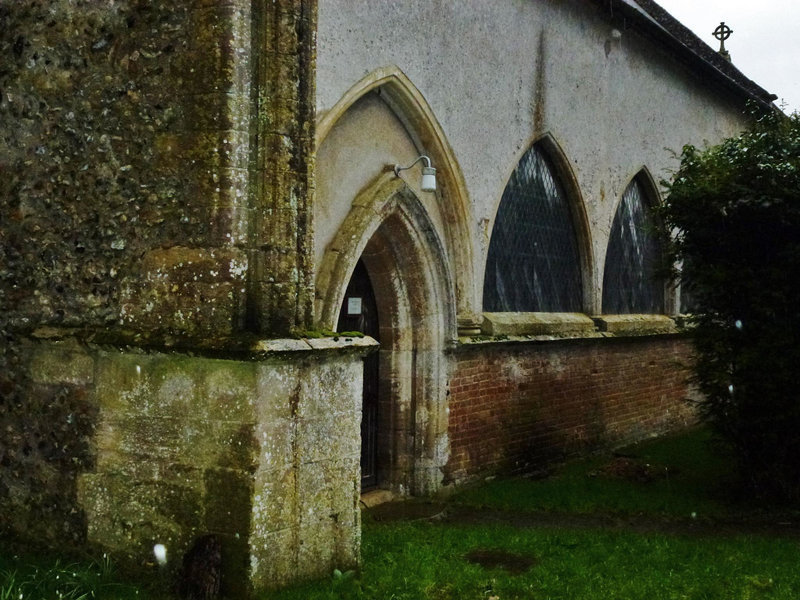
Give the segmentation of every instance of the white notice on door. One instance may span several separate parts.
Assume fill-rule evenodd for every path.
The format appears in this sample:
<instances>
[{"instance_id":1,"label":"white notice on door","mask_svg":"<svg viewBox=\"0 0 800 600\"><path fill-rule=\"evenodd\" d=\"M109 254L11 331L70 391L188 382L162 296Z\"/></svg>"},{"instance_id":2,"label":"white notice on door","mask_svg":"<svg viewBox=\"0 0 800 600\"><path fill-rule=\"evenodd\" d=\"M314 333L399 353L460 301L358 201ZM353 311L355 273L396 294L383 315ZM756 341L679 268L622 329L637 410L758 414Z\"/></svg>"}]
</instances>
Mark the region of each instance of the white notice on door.
<instances>
[{"instance_id":1,"label":"white notice on door","mask_svg":"<svg viewBox=\"0 0 800 600\"><path fill-rule=\"evenodd\" d=\"M357 315L361 314L362 310L362 298L358 297L349 297L347 305L347 315Z\"/></svg>"}]
</instances>

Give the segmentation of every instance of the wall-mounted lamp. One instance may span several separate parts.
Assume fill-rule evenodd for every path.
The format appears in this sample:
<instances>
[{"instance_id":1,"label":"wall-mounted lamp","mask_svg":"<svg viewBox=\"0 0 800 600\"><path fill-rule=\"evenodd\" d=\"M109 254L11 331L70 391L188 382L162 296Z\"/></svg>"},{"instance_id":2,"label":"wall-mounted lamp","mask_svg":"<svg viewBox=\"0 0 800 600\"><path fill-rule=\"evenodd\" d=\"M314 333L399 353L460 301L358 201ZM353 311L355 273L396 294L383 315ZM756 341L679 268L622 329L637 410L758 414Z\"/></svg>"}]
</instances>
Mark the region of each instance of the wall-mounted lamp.
<instances>
[{"instance_id":1,"label":"wall-mounted lamp","mask_svg":"<svg viewBox=\"0 0 800 600\"><path fill-rule=\"evenodd\" d=\"M432 167L430 158L424 155L421 155L409 165L405 167L401 167L400 165L394 165L394 174L399 177L399 172L405 170L409 169L421 160L425 161L427 166L423 166L422 173L421 190L427 192L434 192L436 189L436 169Z\"/></svg>"}]
</instances>

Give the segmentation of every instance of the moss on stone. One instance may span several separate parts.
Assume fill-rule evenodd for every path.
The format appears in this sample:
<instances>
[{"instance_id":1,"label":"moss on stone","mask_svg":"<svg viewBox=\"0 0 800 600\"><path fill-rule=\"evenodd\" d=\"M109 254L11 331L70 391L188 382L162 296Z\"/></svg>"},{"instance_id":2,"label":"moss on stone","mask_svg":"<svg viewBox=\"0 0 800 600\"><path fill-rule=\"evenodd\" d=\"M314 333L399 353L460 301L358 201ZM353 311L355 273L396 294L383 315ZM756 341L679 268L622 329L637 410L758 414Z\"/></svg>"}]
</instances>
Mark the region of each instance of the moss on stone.
<instances>
[{"instance_id":1,"label":"moss on stone","mask_svg":"<svg viewBox=\"0 0 800 600\"><path fill-rule=\"evenodd\" d=\"M366 337L364 333L356 331L349 331L337 332L325 328L321 329L301 330L292 330L292 337L296 339L300 339L345 338L361 338Z\"/></svg>"}]
</instances>

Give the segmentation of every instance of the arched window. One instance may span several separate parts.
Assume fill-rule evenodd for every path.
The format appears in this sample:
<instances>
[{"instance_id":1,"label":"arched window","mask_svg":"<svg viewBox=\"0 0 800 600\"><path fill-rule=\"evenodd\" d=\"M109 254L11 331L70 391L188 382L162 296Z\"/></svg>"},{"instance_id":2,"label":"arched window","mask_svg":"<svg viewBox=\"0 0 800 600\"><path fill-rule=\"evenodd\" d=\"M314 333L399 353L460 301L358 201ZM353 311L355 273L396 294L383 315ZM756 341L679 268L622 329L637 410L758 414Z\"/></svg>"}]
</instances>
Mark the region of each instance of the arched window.
<instances>
[{"instance_id":1,"label":"arched window","mask_svg":"<svg viewBox=\"0 0 800 600\"><path fill-rule=\"evenodd\" d=\"M484 310L491 312L577 312L581 310L583 299L579 249L573 218L567 198L551 163L537 146L533 146L521 159L504 190L495 222L488 253L483 299Z\"/></svg>"},{"instance_id":2,"label":"arched window","mask_svg":"<svg viewBox=\"0 0 800 600\"><path fill-rule=\"evenodd\" d=\"M643 185L638 176L628 186L624 192L613 222L605 263L603 285L602 311L606 314L663 313L665 289L663 280L656 275L662 255L661 245L655 230L656 225L650 213Z\"/></svg>"}]
</instances>

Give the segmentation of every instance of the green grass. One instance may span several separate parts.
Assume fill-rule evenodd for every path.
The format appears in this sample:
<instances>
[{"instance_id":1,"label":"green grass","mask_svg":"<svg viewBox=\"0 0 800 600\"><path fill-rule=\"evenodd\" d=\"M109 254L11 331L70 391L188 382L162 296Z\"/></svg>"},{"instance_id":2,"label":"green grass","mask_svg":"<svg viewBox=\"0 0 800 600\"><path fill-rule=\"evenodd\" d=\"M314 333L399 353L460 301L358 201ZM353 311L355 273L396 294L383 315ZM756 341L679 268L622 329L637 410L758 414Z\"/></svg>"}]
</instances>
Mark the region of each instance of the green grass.
<instances>
[{"instance_id":1,"label":"green grass","mask_svg":"<svg viewBox=\"0 0 800 600\"><path fill-rule=\"evenodd\" d=\"M0 553L0 600L79 600L102 599L128 600L145 598L137 587L119 582L111 562L105 557L99 561L65 562L47 557L7 555Z\"/></svg>"},{"instance_id":2,"label":"green grass","mask_svg":"<svg viewBox=\"0 0 800 600\"><path fill-rule=\"evenodd\" d=\"M614 457L596 457L567 464L543 481L520 478L499 479L458 493L447 502L459 508L509 511L510 523L493 525L450 522L378 522L365 513L362 535L362 572L262 596L266 599L295 600L375 598L429 600L510 598L561 599L769 599L794 600L800 597L800 571L796 563L800 542L796 538L737 534L718 535L709 525L715 519L747 519L753 510L736 498L730 463L711 450L709 433L700 429L622 449L620 453L656 476L646 482L610 475L606 467ZM632 531L558 527L565 514L634 516L648 518L667 531L676 530L684 533L637 533ZM472 564L464 557L475 549L496 549L531 557L537 562L527 572L517 575ZM556 525L545 529L514 526L513 515L544 511L551 514ZM694 522L693 516L707 524L692 534L692 527L670 527L678 521Z\"/></svg>"},{"instance_id":3,"label":"green grass","mask_svg":"<svg viewBox=\"0 0 800 600\"><path fill-rule=\"evenodd\" d=\"M378 513L364 512L362 535L362 569L358 572L336 573L323 580L260 596L261 600L370 599L383 600L540 599L646 599L795 600L800 597L800 571L797 567L800 538L770 534L770 528L750 527L737 532L729 522L750 517L746 504L732 502L732 474L727 462L709 451L709 435L700 430L623 449L621 453L662 476L646 482L608 476L609 457L596 457L564 465L551 477L540 481L522 478L497 480L460 492L449 500L450 512L492 510L491 517L507 516L489 524L478 520L396 521L378 520ZM71 564L45 559L7 557L0 549L0 600L56 600L153 598L152 593L119 582L107 561ZM517 574L472 563L466 557L475 550L499 550L533 560L531 568ZM515 516L546 512L548 527L523 527ZM624 529L626 524L642 518L654 522L659 533L644 534ZM602 529L596 516L619 516L620 529ZM761 512L759 519L784 520L787 513ZM708 524L719 518L728 520L724 535ZM586 520L578 527L568 517L576 513ZM703 527L693 527L692 513L703 519Z\"/></svg>"},{"instance_id":4,"label":"green grass","mask_svg":"<svg viewBox=\"0 0 800 600\"><path fill-rule=\"evenodd\" d=\"M694 513L698 516L734 516L750 509L736 499L733 473L730 464L721 454L711 451L712 438L705 429L697 429L682 434L653 440L623 449L620 453L642 465L649 465L648 470L657 476L650 482L641 482L607 476L602 468L609 463L609 457L597 457L569 463L559 468L552 476L542 480L519 478L499 479L485 485L465 490L454 497L452 502L475 507L489 507L520 512L537 511L551 511L577 513L653 514L686 517Z\"/></svg>"},{"instance_id":5,"label":"green grass","mask_svg":"<svg viewBox=\"0 0 800 600\"><path fill-rule=\"evenodd\" d=\"M362 598L424 600L486 599L494 596L503 600L528 598L573 600L588 599L746 598L795 599L800 593L800 573L795 562L799 546L797 541L739 536L728 538L699 538L663 535L644 536L626 532L521 530L510 526L457 526L417 522L413 523L365 524L363 542L364 569L359 576L330 579L262 597L284 600L358 599ZM467 562L464 555L478 548L500 549L532 557L537 561L526 573L511 576L501 569L487 569Z\"/></svg>"}]
</instances>

